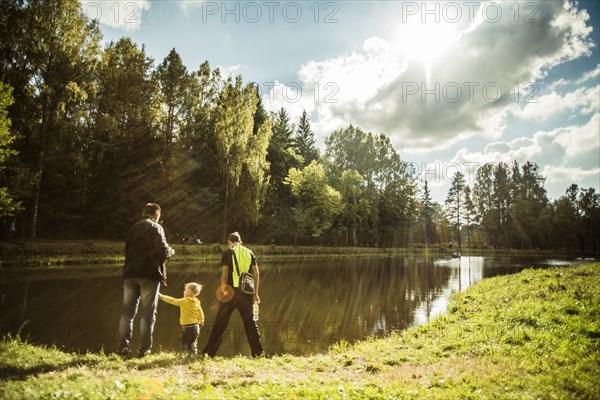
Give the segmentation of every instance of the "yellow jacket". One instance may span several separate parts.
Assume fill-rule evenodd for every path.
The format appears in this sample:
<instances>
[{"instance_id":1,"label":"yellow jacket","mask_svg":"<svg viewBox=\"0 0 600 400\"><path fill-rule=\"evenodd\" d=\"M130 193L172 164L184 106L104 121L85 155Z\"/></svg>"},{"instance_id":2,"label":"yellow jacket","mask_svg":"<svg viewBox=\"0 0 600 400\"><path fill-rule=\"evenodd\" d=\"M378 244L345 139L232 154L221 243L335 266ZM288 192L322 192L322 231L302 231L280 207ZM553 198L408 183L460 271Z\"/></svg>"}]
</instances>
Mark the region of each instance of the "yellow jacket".
<instances>
[{"instance_id":1,"label":"yellow jacket","mask_svg":"<svg viewBox=\"0 0 600 400\"><path fill-rule=\"evenodd\" d=\"M177 299L166 295L161 295L161 299L166 302L180 307L180 325L187 325L199 323L200 325L204 324L204 315L203 311L201 307L201 303L199 299L195 297L186 297Z\"/></svg>"}]
</instances>

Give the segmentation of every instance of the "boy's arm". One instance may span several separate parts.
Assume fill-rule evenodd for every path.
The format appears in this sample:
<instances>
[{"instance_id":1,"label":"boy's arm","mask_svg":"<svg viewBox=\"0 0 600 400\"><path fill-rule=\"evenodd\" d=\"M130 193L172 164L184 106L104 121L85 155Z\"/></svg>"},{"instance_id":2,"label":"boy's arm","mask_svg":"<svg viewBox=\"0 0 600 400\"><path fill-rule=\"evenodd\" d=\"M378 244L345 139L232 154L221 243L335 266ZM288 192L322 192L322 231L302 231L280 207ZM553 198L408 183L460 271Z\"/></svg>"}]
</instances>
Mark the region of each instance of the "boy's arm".
<instances>
[{"instance_id":1,"label":"boy's arm","mask_svg":"<svg viewBox=\"0 0 600 400\"><path fill-rule=\"evenodd\" d=\"M201 306L201 304L199 304L199 309L198 307L197 314L198 320L200 325L203 325L204 323L205 318L204 315L203 310Z\"/></svg>"},{"instance_id":2,"label":"boy's arm","mask_svg":"<svg viewBox=\"0 0 600 400\"><path fill-rule=\"evenodd\" d=\"M182 302L182 301L186 299L178 299L165 295L159 293L159 298L167 303L179 306Z\"/></svg>"}]
</instances>

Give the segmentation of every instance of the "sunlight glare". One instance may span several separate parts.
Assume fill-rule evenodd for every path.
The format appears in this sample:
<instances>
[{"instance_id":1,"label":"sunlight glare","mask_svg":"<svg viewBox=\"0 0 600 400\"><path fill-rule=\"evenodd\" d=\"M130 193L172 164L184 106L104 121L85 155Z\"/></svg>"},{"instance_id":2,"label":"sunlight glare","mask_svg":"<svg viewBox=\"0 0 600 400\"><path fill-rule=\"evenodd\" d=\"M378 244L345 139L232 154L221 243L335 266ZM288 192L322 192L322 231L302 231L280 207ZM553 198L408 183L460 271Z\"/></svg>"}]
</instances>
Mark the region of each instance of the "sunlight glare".
<instances>
[{"instance_id":1,"label":"sunlight glare","mask_svg":"<svg viewBox=\"0 0 600 400\"><path fill-rule=\"evenodd\" d=\"M422 22L416 19L413 19L402 26L398 33L398 39L402 53L410 59L423 63L426 71L428 81L431 73L432 64L438 59L450 48L457 38L457 30L452 24L443 22Z\"/></svg>"}]
</instances>

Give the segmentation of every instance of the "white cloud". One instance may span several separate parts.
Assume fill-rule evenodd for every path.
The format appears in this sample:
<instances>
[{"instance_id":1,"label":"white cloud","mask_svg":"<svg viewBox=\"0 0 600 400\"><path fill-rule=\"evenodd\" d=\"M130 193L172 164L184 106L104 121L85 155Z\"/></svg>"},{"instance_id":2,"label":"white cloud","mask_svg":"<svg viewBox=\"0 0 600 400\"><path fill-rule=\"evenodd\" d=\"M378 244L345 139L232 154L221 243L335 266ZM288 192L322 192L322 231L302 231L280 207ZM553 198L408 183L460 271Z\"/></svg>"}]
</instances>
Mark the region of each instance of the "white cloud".
<instances>
[{"instance_id":1,"label":"white cloud","mask_svg":"<svg viewBox=\"0 0 600 400\"><path fill-rule=\"evenodd\" d=\"M340 89L330 100L340 103L353 102L359 107L365 108L367 101L377 95L378 90L393 82L407 67L406 63L389 43L382 39L374 37L364 41L360 50L351 54L320 62L311 61L305 64L298 73L300 80L310 87L316 84L323 86L330 84L336 85ZM336 104L334 103L326 103L327 99L321 99L326 104Z\"/></svg>"},{"instance_id":2,"label":"white cloud","mask_svg":"<svg viewBox=\"0 0 600 400\"><path fill-rule=\"evenodd\" d=\"M581 157L590 153L595 154L595 162L600 163L600 157L598 157L600 149L600 114L596 113L586 125L558 129L553 132L555 136L554 142L558 143L565 149L567 158L572 162L581 162Z\"/></svg>"},{"instance_id":3,"label":"white cloud","mask_svg":"<svg viewBox=\"0 0 600 400\"><path fill-rule=\"evenodd\" d=\"M557 91L560 87L565 87L571 85L575 85L580 86L590 80L595 78L595 82L592 82L592 84L599 84L600 82L598 78L600 77L600 63L593 69L583 73L579 78L573 81L573 80L562 78L550 83L548 86L548 92Z\"/></svg>"},{"instance_id":4,"label":"white cloud","mask_svg":"<svg viewBox=\"0 0 600 400\"><path fill-rule=\"evenodd\" d=\"M577 84L581 84L587 82L588 80L595 79L596 83L598 83L598 79L600 76L600 64L598 64L595 69L591 70L584 74L581 78L576 81Z\"/></svg>"},{"instance_id":5,"label":"white cloud","mask_svg":"<svg viewBox=\"0 0 600 400\"><path fill-rule=\"evenodd\" d=\"M562 95L554 91L550 93L543 95L538 98L532 97L530 101L523 107L514 111L513 114L524 119L546 119L566 111L573 112L577 110L582 114L590 114L599 111L600 103L600 86L596 86L591 88L580 88L572 92Z\"/></svg>"},{"instance_id":6,"label":"white cloud","mask_svg":"<svg viewBox=\"0 0 600 400\"><path fill-rule=\"evenodd\" d=\"M150 0L113 0L109 1L97 0L80 0L83 12L89 19L97 19L100 23L119 30L130 31L138 29L141 25L143 13L151 8Z\"/></svg>"},{"instance_id":7,"label":"white cloud","mask_svg":"<svg viewBox=\"0 0 600 400\"><path fill-rule=\"evenodd\" d=\"M304 88L299 84L293 82L283 83L276 81L264 83L261 89L262 96L261 98L263 106L267 111L277 112L279 109L284 108L290 117L290 122L297 123L304 110L310 114L314 108L314 103L310 98L309 88Z\"/></svg>"},{"instance_id":8,"label":"white cloud","mask_svg":"<svg viewBox=\"0 0 600 400\"><path fill-rule=\"evenodd\" d=\"M340 127L351 123L369 131L386 133L399 149L421 150L441 149L477 134L489 138L500 138L503 134L509 109L514 108L515 94L514 84L524 85L544 77L549 69L561 63L589 54L593 45L588 38L592 28L585 23L589 17L585 11L579 11L568 3L553 1L534 1L536 22L530 23L515 23L511 2L495 2L502 10L503 18L493 23L480 18L459 35L460 39L433 64L429 82L422 63L414 60L394 43L376 38L367 39L361 48L350 54L325 60L308 62L300 69L299 76L306 87L317 82L333 82L339 86L339 103L317 103L315 108L321 126ZM571 105L598 92L596 87L595 91L578 93L567 99ZM526 115L545 115L543 110L531 107L522 112ZM583 108L587 113L596 111L597 107ZM543 100L555 101L551 96ZM322 136L330 131L321 131Z\"/></svg>"},{"instance_id":9,"label":"white cloud","mask_svg":"<svg viewBox=\"0 0 600 400\"><path fill-rule=\"evenodd\" d=\"M573 167L561 166L547 165L542 168L541 174L546 177L545 187L550 197L555 199L564 194L566 190L572 183L576 183L579 187L586 188L592 187L598 191L600 184L600 168L584 169L580 167Z\"/></svg>"},{"instance_id":10,"label":"white cloud","mask_svg":"<svg viewBox=\"0 0 600 400\"><path fill-rule=\"evenodd\" d=\"M563 87L569 84L571 82L563 78L561 78L556 81L552 82L549 86L549 91L554 91L561 87Z\"/></svg>"},{"instance_id":11,"label":"white cloud","mask_svg":"<svg viewBox=\"0 0 600 400\"><path fill-rule=\"evenodd\" d=\"M437 175L428 174L428 180L434 180L432 187L436 188L442 199L448 189L453 166L458 166L465 176L468 183L473 183L475 170L483 164L504 162L510 165L515 159L521 166L527 161L533 162L540 166L541 174L546 177L546 187L548 194L551 198L558 198L572 182L585 187L594 187L600 191L600 135L600 113L596 113L584 125L575 125L558 128L550 131L539 131L531 137L522 137L506 142L500 141L488 144L482 152L470 152L465 148L460 149L449 161L438 161L427 166L427 171L438 171Z\"/></svg>"},{"instance_id":12,"label":"white cloud","mask_svg":"<svg viewBox=\"0 0 600 400\"><path fill-rule=\"evenodd\" d=\"M205 0L180 0L179 3L181 9L186 13L188 9L202 7L203 3L205 3Z\"/></svg>"},{"instance_id":13,"label":"white cloud","mask_svg":"<svg viewBox=\"0 0 600 400\"><path fill-rule=\"evenodd\" d=\"M237 64L239 65L227 66L217 66L217 67L220 71L222 77L225 78L235 78L235 76L241 74L241 72L240 71L244 69L243 65Z\"/></svg>"},{"instance_id":14,"label":"white cloud","mask_svg":"<svg viewBox=\"0 0 600 400\"><path fill-rule=\"evenodd\" d=\"M531 137L521 137L508 142L496 142L488 144L482 153L469 153L465 151L459 151L453 160L459 162L477 162L482 164L486 162L505 162L509 163L515 160L521 163L528 161L535 162L539 165L556 165L571 166L578 165L588 167L598 165L600 148L600 114L596 113L588 122L582 125L576 125L558 128L551 131L539 131Z\"/></svg>"},{"instance_id":15,"label":"white cloud","mask_svg":"<svg viewBox=\"0 0 600 400\"><path fill-rule=\"evenodd\" d=\"M300 82L289 82L285 84L278 82L265 83L268 93L263 94L263 103L268 110L275 111L282 107L291 115L293 121L297 120L304 110L311 114L319 104L327 105L319 109L319 120L312 125L316 132L330 132L342 126L347 124L347 120L342 120L336 110L344 104L351 103L363 110L375 113L386 113L385 103L371 105L364 103L374 97L379 89L392 82L402 71L407 66L397 56L387 42L378 38L372 38L365 41L359 52L322 62L309 62L303 66L299 74Z\"/></svg>"}]
</instances>

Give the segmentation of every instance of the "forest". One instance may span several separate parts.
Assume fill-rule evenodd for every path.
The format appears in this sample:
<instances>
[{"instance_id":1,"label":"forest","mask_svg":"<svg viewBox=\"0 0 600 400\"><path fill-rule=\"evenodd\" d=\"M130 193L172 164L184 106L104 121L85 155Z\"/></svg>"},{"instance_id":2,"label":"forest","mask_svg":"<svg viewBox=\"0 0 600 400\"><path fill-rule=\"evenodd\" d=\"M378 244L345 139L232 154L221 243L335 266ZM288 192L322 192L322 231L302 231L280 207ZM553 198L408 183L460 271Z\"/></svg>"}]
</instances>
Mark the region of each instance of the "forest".
<instances>
[{"instance_id":1,"label":"forest","mask_svg":"<svg viewBox=\"0 0 600 400\"><path fill-rule=\"evenodd\" d=\"M445 203L433 203L427 181L422 181L410 162L404 161L385 133L371 133L351 125L328 134L323 150L316 146L310 119L306 112L296 121L282 108L276 113L267 112L260 98L258 85L239 76L225 76L207 61L189 71L174 48L161 61L150 58L143 46L126 37L115 42L103 43L98 22L85 17L77 0L0 0L0 227L3 240L35 238L123 240L128 227L139 217L143 205L151 201L162 205L162 220L169 240L177 242L194 236L206 243L222 242L229 231L237 230L248 243L389 247L403 247L416 244L473 247L597 251L600 244L600 195L593 189L570 185L559 199L549 200L538 166L533 161L479 165L474 181L468 183L460 171L454 174Z\"/></svg>"}]
</instances>

